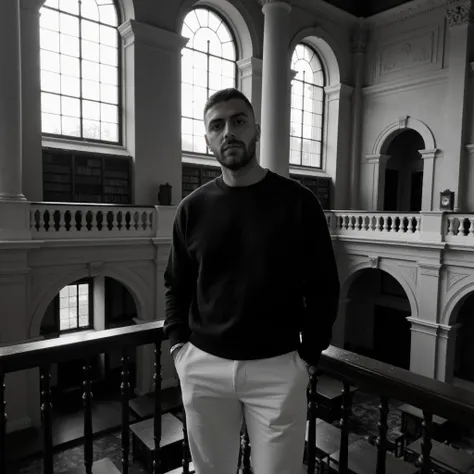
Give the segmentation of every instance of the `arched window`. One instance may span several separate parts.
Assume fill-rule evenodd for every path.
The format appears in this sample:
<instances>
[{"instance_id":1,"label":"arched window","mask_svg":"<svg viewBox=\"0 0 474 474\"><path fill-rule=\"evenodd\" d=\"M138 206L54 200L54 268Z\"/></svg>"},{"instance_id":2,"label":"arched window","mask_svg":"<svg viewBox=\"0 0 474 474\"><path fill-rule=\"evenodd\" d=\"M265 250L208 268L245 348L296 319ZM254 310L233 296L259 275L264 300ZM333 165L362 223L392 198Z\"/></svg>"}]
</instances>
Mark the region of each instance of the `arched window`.
<instances>
[{"instance_id":1,"label":"arched window","mask_svg":"<svg viewBox=\"0 0 474 474\"><path fill-rule=\"evenodd\" d=\"M303 43L296 46L291 62L291 68L298 72L292 82L291 105L290 161L291 165L321 168L323 128L324 116L324 96L325 76L321 60L313 49Z\"/></svg>"},{"instance_id":2,"label":"arched window","mask_svg":"<svg viewBox=\"0 0 474 474\"><path fill-rule=\"evenodd\" d=\"M47 0L41 10L40 29L42 133L70 138L117 143L121 141L120 124L121 120L120 105L120 64L119 33L117 29L119 23L118 12L113 0Z\"/></svg>"},{"instance_id":3,"label":"arched window","mask_svg":"<svg viewBox=\"0 0 474 474\"><path fill-rule=\"evenodd\" d=\"M231 31L224 20L214 12L206 8L197 8L189 12L185 18L181 35L189 39L182 55L182 151L187 152L205 154L209 154L204 138L203 108L209 96L220 89L236 86L236 45Z\"/></svg>"}]
</instances>

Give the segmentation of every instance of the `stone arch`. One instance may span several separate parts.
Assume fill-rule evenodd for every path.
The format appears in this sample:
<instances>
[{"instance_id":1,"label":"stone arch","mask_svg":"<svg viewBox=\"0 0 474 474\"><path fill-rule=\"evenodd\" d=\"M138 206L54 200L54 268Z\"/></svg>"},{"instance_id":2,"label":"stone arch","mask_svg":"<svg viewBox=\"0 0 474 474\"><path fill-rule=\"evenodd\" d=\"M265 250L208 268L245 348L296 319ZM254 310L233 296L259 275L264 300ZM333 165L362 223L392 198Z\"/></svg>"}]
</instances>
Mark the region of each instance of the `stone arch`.
<instances>
[{"instance_id":1,"label":"stone arch","mask_svg":"<svg viewBox=\"0 0 474 474\"><path fill-rule=\"evenodd\" d=\"M238 55L237 60L248 58L255 56L260 57L262 52L259 44L258 35L251 17L241 2L237 0L232 3L228 1L216 0L186 0L182 2L178 16L176 27L176 32L180 34L185 16L194 8L199 7L209 7L221 15L227 22L231 28L236 42Z\"/></svg>"},{"instance_id":2,"label":"stone arch","mask_svg":"<svg viewBox=\"0 0 474 474\"><path fill-rule=\"evenodd\" d=\"M290 44L290 52L289 56L290 60L293 52L295 48L299 43L304 42L313 47L318 53L323 63L326 74L327 82L326 86L335 85L341 83L341 78L345 77L345 71L341 71L342 64L346 64L342 60L342 55L339 50L336 43L330 35L326 31L319 27L307 28L300 31L294 36Z\"/></svg>"},{"instance_id":3,"label":"stone arch","mask_svg":"<svg viewBox=\"0 0 474 474\"><path fill-rule=\"evenodd\" d=\"M474 291L474 279L462 285L458 290L454 292L448 300L443 309L440 322L442 325L451 326L455 324L458 316L458 312L462 304Z\"/></svg>"},{"instance_id":4,"label":"stone arch","mask_svg":"<svg viewBox=\"0 0 474 474\"><path fill-rule=\"evenodd\" d=\"M33 305L33 311L28 332L30 338L37 337L40 333L41 324L48 306L62 288L75 281L85 278L90 277L91 273L85 268L79 270L75 270L71 272L62 274L40 292L37 299L37 303ZM104 276L116 279L126 287L132 296L136 305L138 318L147 319L143 317L150 311L147 311L147 303L146 290L140 280L130 271L125 271L117 269L113 267L105 267L92 276Z\"/></svg>"},{"instance_id":5,"label":"stone arch","mask_svg":"<svg viewBox=\"0 0 474 474\"><path fill-rule=\"evenodd\" d=\"M417 301L414 290L399 271L395 265L388 264L382 260L376 267L372 266L370 262L362 262L353 266L348 270L347 274L343 280L341 280L341 286L340 299L345 300L348 296L349 289L354 281L364 270L371 269L378 269L387 273L395 279L402 287L409 302L411 310L411 318L419 318L419 310Z\"/></svg>"},{"instance_id":6,"label":"stone arch","mask_svg":"<svg viewBox=\"0 0 474 474\"><path fill-rule=\"evenodd\" d=\"M407 117L402 117L397 121L395 121L388 125L378 136L374 143L372 155L385 155L388 148L392 140L399 134L408 129L414 130L420 134L424 141L426 150L436 150L436 141L433 133L429 127L421 121L412 117L406 116Z\"/></svg>"}]
</instances>

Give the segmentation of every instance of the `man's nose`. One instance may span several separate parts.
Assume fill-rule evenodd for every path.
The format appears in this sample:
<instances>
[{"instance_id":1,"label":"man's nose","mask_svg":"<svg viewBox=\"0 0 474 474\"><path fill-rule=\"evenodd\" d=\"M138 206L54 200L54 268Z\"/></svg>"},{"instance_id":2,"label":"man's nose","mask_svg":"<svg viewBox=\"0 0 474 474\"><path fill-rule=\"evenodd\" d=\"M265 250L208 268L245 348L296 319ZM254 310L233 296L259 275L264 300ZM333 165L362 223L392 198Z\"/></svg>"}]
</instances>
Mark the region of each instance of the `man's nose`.
<instances>
[{"instance_id":1,"label":"man's nose","mask_svg":"<svg viewBox=\"0 0 474 474\"><path fill-rule=\"evenodd\" d=\"M227 139L235 137L234 131L233 127L231 123L227 123L225 126L224 133L225 139Z\"/></svg>"}]
</instances>

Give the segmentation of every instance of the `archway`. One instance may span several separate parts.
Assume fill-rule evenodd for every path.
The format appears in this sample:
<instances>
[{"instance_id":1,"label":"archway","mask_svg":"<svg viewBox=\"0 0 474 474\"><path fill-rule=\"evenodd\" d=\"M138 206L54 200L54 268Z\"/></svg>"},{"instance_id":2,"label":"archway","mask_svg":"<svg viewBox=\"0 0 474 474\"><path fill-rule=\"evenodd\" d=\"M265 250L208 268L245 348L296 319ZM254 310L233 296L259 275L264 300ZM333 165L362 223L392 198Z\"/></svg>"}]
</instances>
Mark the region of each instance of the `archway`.
<instances>
[{"instance_id":1,"label":"archway","mask_svg":"<svg viewBox=\"0 0 474 474\"><path fill-rule=\"evenodd\" d=\"M133 325L137 314L137 308L132 295L124 285L113 278L98 276L74 281L64 286L49 304L41 324L40 335L47 339L65 336L74 332L109 329ZM58 363L51 366L51 384L53 405L58 413L71 412L82 408L83 358ZM104 402L116 399L120 393L121 373L121 351L109 352L90 358L92 371L91 376L95 401ZM130 384L133 391L136 385L136 350L131 350L130 355Z\"/></svg>"},{"instance_id":2,"label":"archway","mask_svg":"<svg viewBox=\"0 0 474 474\"><path fill-rule=\"evenodd\" d=\"M395 134L388 146L386 154L389 158L386 164L383 209L385 211L414 212L419 212L422 207L423 173L423 161L419 150L425 149L425 144L422 137L417 131L411 129L407 129Z\"/></svg>"},{"instance_id":3,"label":"archway","mask_svg":"<svg viewBox=\"0 0 474 474\"><path fill-rule=\"evenodd\" d=\"M457 326L457 331L454 362L454 376L457 384L462 385L469 385L471 389L474 387L474 301L474 291L459 303L456 320Z\"/></svg>"},{"instance_id":4,"label":"archway","mask_svg":"<svg viewBox=\"0 0 474 474\"><path fill-rule=\"evenodd\" d=\"M346 308L345 341L344 347L349 350L375 359L390 364L407 369L410 367L410 355L411 337L410 324L406 318L411 315L410 302L403 288L398 281L387 272L377 269L365 269L357 273L347 292L348 303Z\"/></svg>"}]
</instances>

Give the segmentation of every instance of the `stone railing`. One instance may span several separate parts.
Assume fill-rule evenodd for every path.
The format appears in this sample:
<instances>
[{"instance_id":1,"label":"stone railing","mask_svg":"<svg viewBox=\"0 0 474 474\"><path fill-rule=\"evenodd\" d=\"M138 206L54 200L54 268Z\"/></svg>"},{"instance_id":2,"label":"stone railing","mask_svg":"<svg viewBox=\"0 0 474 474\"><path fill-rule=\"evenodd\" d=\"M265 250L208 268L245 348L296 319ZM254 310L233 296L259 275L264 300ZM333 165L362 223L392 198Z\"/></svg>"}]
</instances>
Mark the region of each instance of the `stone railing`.
<instances>
[{"instance_id":1,"label":"stone railing","mask_svg":"<svg viewBox=\"0 0 474 474\"><path fill-rule=\"evenodd\" d=\"M157 227L157 216L155 207L128 207L93 204L39 203L31 205L30 216L30 227L33 239L93 238L98 237L116 238L125 237L151 237L155 235Z\"/></svg>"},{"instance_id":2,"label":"stone railing","mask_svg":"<svg viewBox=\"0 0 474 474\"><path fill-rule=\"evenodd\" d=\"M469 215L467 214L445 214L445 226L446 232L445 241L448 243L474 245L474 214Z\"/></svg>"},{"instance_id":3,"label":"stone railing","mask_svg":"<svg viewBox=\"0 0 474 474\"><path fill-rule=\"evenodd\" d=\"M328 225L333 235L372 239L395 240L420 240L420 235L422 227L422 215L417 213L384 213L361 211L332 211L326 213Z\"/></svg>"}]
</instances>

